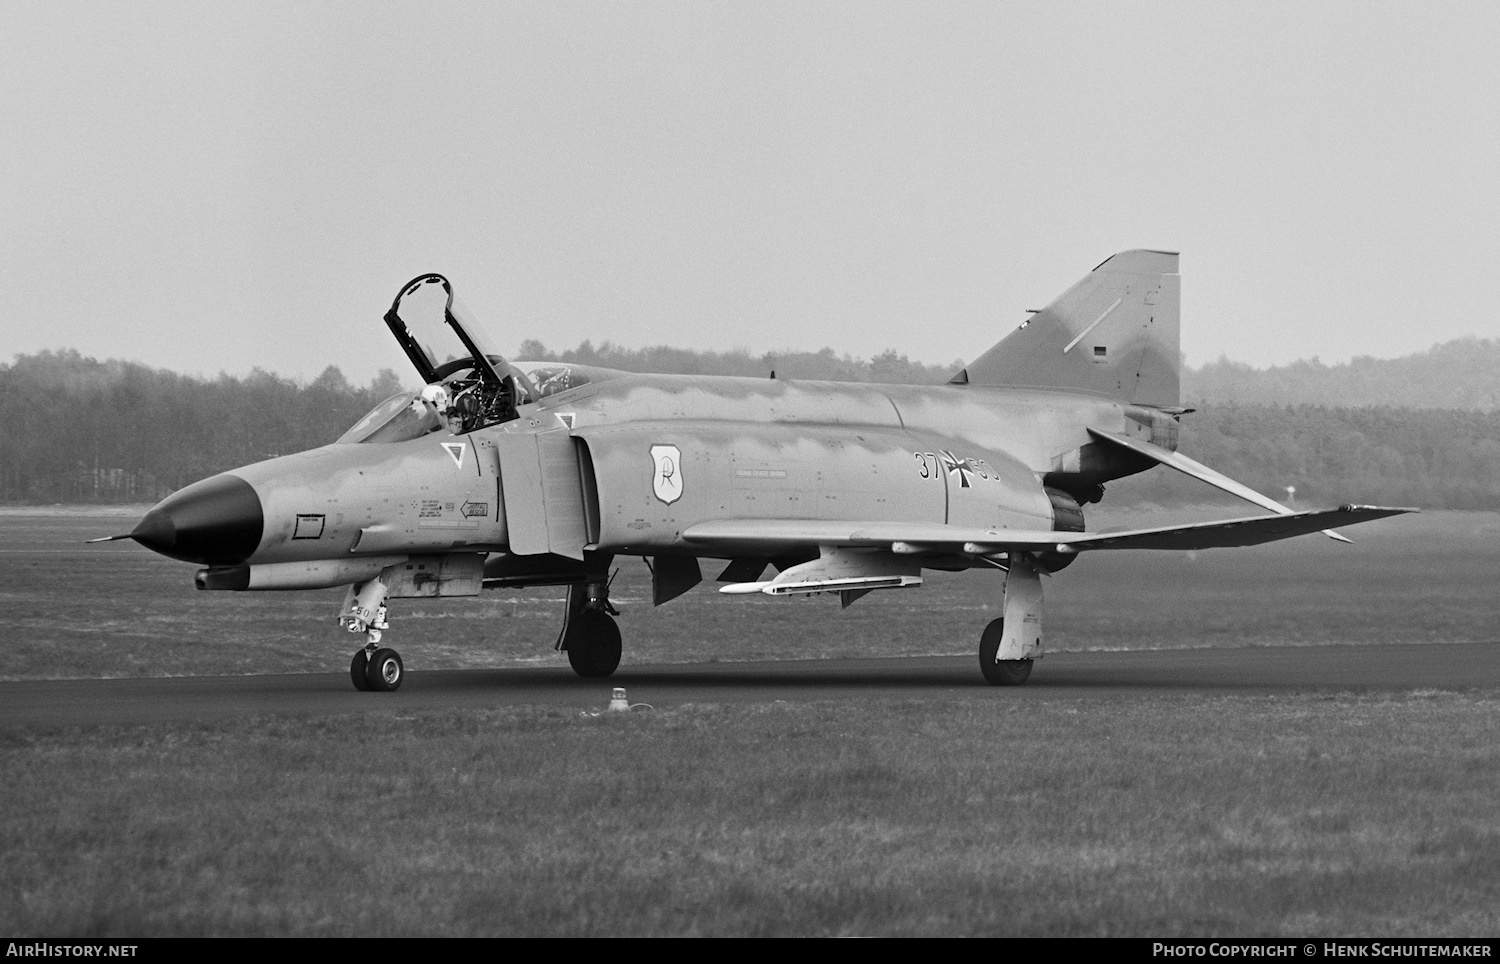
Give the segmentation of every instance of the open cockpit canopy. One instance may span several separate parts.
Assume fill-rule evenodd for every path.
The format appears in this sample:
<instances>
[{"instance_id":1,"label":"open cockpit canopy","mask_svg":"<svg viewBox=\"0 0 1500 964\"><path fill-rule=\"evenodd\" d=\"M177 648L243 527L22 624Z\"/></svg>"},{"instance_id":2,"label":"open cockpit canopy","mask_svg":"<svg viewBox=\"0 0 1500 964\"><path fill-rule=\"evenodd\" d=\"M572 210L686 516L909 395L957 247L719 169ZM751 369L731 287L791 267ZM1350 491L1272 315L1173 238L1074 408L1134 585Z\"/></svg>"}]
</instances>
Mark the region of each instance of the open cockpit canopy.
<instances>
[{"instance_id":1,"label":"open cockpit canopy","mask_svg":"<svg viewBox=\"0 0 1500 964\"><path fill-rule=\"evenodd\" d=\"M404 396L412 412L404 416L396 398L386 400L340 438L340 442L399 441L443 428L458 435L514 419L520 406L625 373L607 369L548 361L511 364L494 350L487 333L454 294L450 284L442 275L426 274L414 279L402 288L383 318L426 385L419 393Z\"/></svg>"},{"instance_id":2,"label":"open cockpit canopy","mask_svg":"<svg viewBox=\"0 0 1500 964\"><path fill-rule=\"evenodd\" d=\"M424 392L422 396L437 407L439 416L457 434L515 418L516 405L537 395L525 373L507 363L493 348L488 335L455 295L449 282L442 275L426 274L402 287L383 319L427 386L443 385L443 391Z\"/></svg>"}]
</instances>

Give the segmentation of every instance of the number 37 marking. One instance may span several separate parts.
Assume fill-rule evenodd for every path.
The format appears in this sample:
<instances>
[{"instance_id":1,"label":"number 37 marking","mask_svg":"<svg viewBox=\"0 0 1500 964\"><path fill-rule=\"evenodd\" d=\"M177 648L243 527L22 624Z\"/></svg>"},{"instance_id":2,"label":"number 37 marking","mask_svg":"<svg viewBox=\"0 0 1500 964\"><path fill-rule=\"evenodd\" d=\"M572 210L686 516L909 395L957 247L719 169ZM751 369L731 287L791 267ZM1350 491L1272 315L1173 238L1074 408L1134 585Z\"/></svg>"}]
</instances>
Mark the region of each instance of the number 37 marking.
<instances>
[{"instance_id":1,"label":"number 37 marking","mask_svg":"<svg viewBox=\"0 0 1500 964\"><path fill-rule=\"evenodd\" d=\"M950 474L956 474L961 480L963 487L970 487L969 477L973 475L985 480L999 480L999 475L990 468L986 460L978 459L959 458L951 452L944 451L941 455L930 452L913 452L917 464L920 477L926 479L941 477L941 467L946 466Z\"/></svg>"}]
</instances>

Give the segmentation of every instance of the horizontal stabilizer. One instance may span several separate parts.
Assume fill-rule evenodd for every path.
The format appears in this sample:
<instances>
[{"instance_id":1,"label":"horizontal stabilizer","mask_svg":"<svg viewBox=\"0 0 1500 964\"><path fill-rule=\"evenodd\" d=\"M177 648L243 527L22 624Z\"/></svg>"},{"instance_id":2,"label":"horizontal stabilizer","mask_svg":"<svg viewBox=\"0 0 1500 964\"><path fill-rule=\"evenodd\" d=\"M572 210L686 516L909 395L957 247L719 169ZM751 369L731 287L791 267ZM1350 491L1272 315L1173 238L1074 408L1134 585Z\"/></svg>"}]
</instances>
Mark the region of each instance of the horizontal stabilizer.
<instances>
[{"instance_id":1,"label":"horizontal stabilizer","mask_svg":"<svg viewBox=\"0 0 1500 964\"><path fill-rule=\"evenodd\" d=\"M1159 463L1249 502L1282 515L1292 514L1296 511L1186 456L1144 440L1088 428L1089 434L1097 440L1147 457ZM1347 537L1324 529L1322 533L1340 542L1350 542Z\"/></svg>"}]
</instances>

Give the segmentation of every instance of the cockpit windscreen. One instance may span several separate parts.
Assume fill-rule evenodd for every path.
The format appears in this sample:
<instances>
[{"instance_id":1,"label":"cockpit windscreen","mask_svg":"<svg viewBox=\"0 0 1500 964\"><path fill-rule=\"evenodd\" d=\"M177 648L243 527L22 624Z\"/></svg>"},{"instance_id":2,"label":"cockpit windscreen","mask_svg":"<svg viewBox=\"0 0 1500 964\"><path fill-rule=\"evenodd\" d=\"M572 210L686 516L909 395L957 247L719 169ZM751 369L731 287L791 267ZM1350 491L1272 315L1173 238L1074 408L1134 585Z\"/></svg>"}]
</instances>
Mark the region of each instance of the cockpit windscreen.
<instances>
[{"instance_id":1,"label":"cockpit windscreen","mask_svg":"<svg viewBox=\"0 0 1500 964\"><path fill-rule=\"evenodd\" d=\"M415 392L404 392L392 396L381 402L336 440L336 444L377 443L395 443L417 438L443 429L438 417L431 407L421 402Z\"/></svg>"}]
</instances>

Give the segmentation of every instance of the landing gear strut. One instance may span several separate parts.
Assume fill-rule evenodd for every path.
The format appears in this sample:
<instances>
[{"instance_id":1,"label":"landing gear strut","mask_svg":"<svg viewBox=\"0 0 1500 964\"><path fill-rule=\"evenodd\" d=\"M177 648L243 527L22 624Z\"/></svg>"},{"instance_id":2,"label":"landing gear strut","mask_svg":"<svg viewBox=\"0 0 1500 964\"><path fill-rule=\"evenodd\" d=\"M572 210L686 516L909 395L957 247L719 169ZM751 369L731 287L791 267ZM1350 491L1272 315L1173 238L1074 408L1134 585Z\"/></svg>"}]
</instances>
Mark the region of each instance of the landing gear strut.
<instances>
[{"instance_id":1,"label":"landing gear strut","mask_svg":"<svg viewBox=\"0 0 1500 964\"><path fill-rule=\"evenodd\" d=\"M608 583L601 575L598 579L569 586L564 627L557 646L566 652L572 669L580 678L606 678L612 675L620 663L622 652L621 634L614 618L618 613L608 600Z\"/></svg>"}]
</instances>

